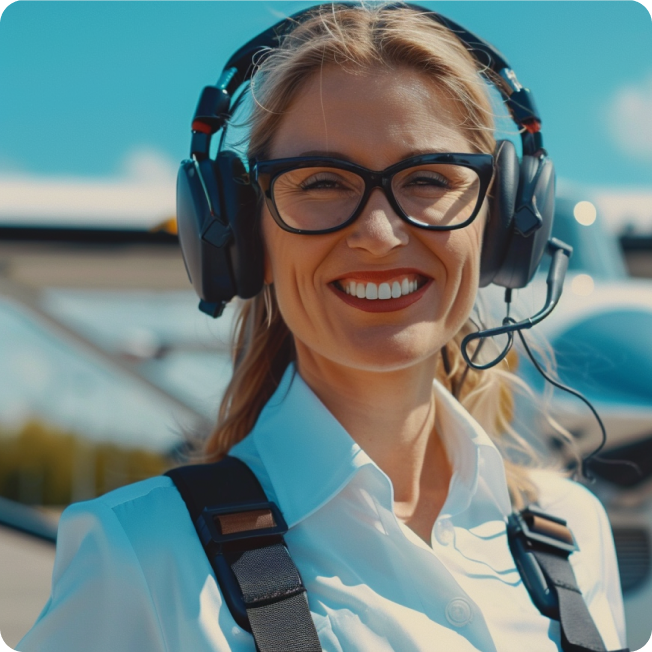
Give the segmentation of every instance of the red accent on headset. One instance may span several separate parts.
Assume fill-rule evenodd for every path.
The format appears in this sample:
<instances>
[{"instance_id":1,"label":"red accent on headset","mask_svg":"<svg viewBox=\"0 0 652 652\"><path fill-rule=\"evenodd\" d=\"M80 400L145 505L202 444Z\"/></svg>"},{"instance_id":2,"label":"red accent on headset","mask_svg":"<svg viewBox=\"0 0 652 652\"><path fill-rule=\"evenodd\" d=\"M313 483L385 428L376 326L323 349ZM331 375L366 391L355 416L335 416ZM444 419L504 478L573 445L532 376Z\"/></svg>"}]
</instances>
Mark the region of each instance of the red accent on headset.
<instances>
[{"instance_id":1,"label":"red accent on headset","mask_svg":"<svg viewBox=\"0 0 652 652\"><path fill-rule=\"evenodd\" d=\"M522 123L525 128L528 132L533 134L540 132L541 128L541 122L536 119L532 119Z\"/></svg>"},{"instance_id":2,"label":"red accent on headset","mask_svg":"<svg viewBox=\"0 0 652 652\"><path fill-rule=\"evenodd\" d=\"M205 133L203 134L211 135L213 132L210 126L204 123L199 120L195 120L192 124L192 130L198 132Z\"/></svg>"}]
</instances>

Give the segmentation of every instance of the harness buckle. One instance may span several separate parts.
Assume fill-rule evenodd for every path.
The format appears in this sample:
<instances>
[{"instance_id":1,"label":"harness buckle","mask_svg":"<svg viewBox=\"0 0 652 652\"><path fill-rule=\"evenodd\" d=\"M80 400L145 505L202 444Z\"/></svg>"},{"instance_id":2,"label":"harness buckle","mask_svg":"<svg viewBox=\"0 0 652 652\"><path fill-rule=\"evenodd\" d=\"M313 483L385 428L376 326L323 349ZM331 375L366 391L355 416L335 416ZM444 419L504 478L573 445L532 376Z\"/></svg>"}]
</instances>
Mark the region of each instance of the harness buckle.
<instances>
[{"instance_id":1,"label":"harness buckle","mask_svg":"<svg viewBox=\"0 0 652 652\"><path fill-rule=\"evenodd\" d=\"M573 552L579 550L577 543L565 520L550 515L533 506L529 506L519 513L514 513L509 517L508 528L512 536L517 536L523 539L527 550L541 548L567 558Z\"/></svg>"},{"instance_id":2,"label":"harness buckle","mask_svg":"<svg viewBox=\"0 0 652 652\"><path fill-rule=\"evenodd\" d=\"M204 547L215 556L228 551L244 550L282 542L284 534L288 531L288 527L277 505L272 502L261 502L259 503L236 504L224 507L205 507L197 520L196 527Z\"/></svg>"}]
</instances>

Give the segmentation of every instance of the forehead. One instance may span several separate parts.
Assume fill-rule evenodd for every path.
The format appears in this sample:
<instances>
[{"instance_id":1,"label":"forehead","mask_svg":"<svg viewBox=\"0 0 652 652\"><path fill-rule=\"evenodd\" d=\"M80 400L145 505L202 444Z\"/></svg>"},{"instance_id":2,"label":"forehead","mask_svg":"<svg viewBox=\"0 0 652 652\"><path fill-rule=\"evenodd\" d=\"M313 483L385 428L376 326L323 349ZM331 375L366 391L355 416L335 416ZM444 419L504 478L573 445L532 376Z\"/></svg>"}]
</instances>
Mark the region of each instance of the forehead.
<instances>
[{"instance_id":1,"label":"forehead","mask_svg":"<svg viewBox=\"0 0 652 652\"><path fill-rule=\"evenodd\" d=\"M352 73L332 65L328 65L308 79L285 113L272 140L271 151L272 159L315 154L342 157L373 169L382 169L411 155L424 152L469 152L473 150L461 126L462 118L456 105L437 84L423 73L408 68L378 69Z\"/></svg>"}]
</instances>

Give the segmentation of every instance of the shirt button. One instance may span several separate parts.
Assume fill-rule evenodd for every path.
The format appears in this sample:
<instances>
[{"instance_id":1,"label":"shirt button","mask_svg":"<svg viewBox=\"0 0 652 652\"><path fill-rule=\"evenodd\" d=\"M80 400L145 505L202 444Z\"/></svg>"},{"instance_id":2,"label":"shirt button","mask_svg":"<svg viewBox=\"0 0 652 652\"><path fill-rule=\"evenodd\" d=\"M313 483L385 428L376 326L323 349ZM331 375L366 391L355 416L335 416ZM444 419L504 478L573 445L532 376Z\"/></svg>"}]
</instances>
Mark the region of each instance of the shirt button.
<instances>
[{"instance_id":1,"label":"shirt button","mask_svg":"<svg viewBox=\"0 0 652 652\"><path fill-rule=\"evenodd\" d=\"M450 519L437 520L435 527L435 536L440 545L447 546L454 542L455 534L454 527Z\"/></svg>"},{"instance_id":2,"label":"shirt button","mask_svg":"<svg viewBox=\"0 0 652 652\"><path fill-rule=\"evenodd\" d=\"M462 627L466 625L471 621L473 616L469 602L462 598L455 598L448 603L446 607L446 617L450 624L456 627Z\"/></svg>"}]
</instances>

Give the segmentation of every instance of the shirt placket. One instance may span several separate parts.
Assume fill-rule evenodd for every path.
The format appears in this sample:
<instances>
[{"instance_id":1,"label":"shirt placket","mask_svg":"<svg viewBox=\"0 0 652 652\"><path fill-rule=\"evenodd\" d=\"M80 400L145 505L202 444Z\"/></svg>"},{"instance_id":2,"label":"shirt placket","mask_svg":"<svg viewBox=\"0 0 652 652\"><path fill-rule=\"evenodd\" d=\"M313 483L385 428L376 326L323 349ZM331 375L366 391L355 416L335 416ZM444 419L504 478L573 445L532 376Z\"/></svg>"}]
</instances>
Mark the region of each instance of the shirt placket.
<instances>
[{"instance_id":1,"label":"shirt placket","mask_svg":"<svg viewBox=\"0 0 652 652\"><path fill-rule=\"evenodd\" d=\"M483 616L477 605L463 589L445 564L447 554L456 554L453 545L455 534L452 518L446 516L438 518L433 531L433 549L396 518L390 501L386 499L378 492L374 492L378 515L396 553L391 557L394 563L393 571L404 592L412 596L414 608L424 613L432 623L431 632L424 632L424 651L436 639L438 627L451 629L468 642L468 646L462 647L461 639L455 650L481 650L485 652L492 652L496 649ZM446 554L441 554L445 548Z\"/></svg>"}]
</instances>

